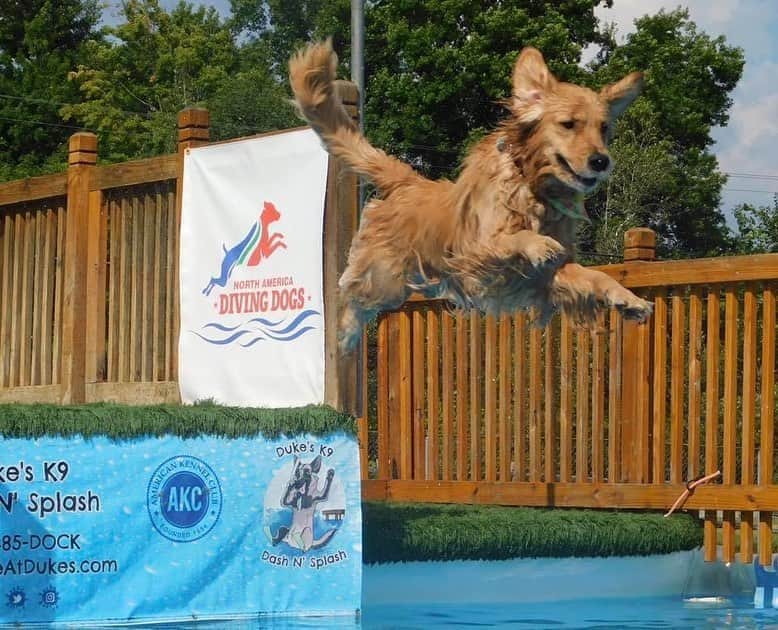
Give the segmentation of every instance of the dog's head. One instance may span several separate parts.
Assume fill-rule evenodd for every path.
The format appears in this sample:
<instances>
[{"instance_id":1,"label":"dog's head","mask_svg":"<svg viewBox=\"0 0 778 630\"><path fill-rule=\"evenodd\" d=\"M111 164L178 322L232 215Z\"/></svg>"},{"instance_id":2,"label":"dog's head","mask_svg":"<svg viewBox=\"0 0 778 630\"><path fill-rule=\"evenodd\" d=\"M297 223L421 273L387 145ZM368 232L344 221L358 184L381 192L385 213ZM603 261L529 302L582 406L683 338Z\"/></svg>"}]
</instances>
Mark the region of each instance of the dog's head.
<instances>
[{"instance_id":1,"label":"dog's head","mask_svg":"<svg viewBox=\"0 0 778 630\"><path fill-rule=\"evenodd\" d=\"M317 456L310 463L305 463L301 460L295 458L293 469L293 486L298 489L305 488L304 493L307 492L313 477L320 471L321 465L321 456Z\"/></svg>"},{"instance_id":2,"label":"dog's head","mask_svg":"<svg viewBox=\"0 0 778 630\"><path fill-rule=\"evenodd\" d=\"M513 94L509 106L519 124L532 130L532 135L538 142L534 145L543 153L544 173L552 176L568 188L581 193L589 192L610 175L613 163L608 151L608 146L614 121L641 92L643 81L642 73L634 72L596 92L587 88L559 81L550 72L540 52L528 46L519 55L513 71Z\"/></svg>"}]
</instances>

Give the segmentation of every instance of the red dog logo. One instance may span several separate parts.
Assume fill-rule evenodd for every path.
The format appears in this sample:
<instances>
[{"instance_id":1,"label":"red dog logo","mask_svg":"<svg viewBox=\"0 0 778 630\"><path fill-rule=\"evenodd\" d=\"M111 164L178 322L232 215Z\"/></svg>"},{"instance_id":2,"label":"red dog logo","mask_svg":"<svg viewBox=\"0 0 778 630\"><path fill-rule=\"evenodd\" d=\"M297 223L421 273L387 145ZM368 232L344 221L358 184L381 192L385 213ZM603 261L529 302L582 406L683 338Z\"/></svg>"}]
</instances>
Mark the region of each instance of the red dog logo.
<instances>
[{"instance_id":1,"label":"red dog logo","mask_svg":"<svg viewBox=\"0 0 778 630\"><path fill-rule=\"evenodd\" d=\"M279 232L271 233L269 225L281 219L281 214L272 202L265 201L261 212L259 221L254 223L249 231L243 239L229 250L223 245L224 256L220 268L220 276L212 277L202 293L208 296L216 285L225 287L235 267L242 265L251 266L256 266L264 259L268 258L278 248L287 248L283 234Z\"/></svg>"}]
</instances>

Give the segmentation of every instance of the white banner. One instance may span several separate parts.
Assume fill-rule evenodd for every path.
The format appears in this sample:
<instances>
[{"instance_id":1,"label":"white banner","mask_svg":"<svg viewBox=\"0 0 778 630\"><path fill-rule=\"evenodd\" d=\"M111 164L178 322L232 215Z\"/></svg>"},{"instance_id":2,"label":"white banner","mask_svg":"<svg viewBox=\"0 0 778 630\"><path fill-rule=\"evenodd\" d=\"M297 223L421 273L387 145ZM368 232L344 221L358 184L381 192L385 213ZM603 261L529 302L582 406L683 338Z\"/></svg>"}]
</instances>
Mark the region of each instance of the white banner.
<instances>
[{"instance_id":1,"label":"white banner","mask_svg":"<svg viewBox=\"0 0 778 630\"><path fill-rule=\"evenodd\" d=\"M265 137L189 149L184 160L180 256L180 293L179 382L182 400L187 403L210 398L221 404L243 406L288 407L324 402L323 223L328 157L312 130L305 129Z\"/></svg>"}]
</instances>

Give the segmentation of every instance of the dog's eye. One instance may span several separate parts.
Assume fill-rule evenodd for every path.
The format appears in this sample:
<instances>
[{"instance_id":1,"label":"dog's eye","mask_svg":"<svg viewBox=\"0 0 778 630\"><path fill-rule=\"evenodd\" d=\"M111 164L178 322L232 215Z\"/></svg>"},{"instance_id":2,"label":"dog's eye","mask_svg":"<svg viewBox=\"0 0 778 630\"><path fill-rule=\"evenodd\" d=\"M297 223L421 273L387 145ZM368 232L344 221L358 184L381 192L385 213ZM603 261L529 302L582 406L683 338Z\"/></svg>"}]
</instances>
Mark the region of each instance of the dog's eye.
<instances>
[{"instance_id":1,"label":"dog's eye","mask_svg":"<svg viewBox=\"0 0 778 630\"><path fill-rule=\"evenodd\" d=\"M565 120L560 123L561 125L567 129L573 129L575 125L575 121L573 120Z\"/></svg>"}]
</instances>

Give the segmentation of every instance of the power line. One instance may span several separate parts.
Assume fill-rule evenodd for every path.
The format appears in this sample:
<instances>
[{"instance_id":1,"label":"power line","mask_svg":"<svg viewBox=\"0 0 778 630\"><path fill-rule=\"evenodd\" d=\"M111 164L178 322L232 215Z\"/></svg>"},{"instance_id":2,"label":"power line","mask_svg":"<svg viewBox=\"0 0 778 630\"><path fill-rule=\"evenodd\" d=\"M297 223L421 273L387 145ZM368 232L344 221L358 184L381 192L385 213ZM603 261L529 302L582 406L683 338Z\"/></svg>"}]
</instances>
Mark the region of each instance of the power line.
<instances>
[{"instance_id":1,"label":"power line","mask_svg":"<svg viewBox=\"0 0 778 630\"><path fill-rule=\"evenodd\" d=\"M0 115L0 120L11 122L16 122L35 125L71 129L81 131L92 131L94 130L84 127L47 122L45 121L39 121L1 116Z\"/></svg>"},{"instance_id":2,"label":"power line","mask_svg":"<svg viewBox=\"0 0 778 630\"><path fill-rule=\"evenodd\" d=\"M724 187L725 190L736 192L743 192L758 193L771 194L773 195L778 194L778 191L773 190L751 189L744 189L736 188Z\"/></svg>"}]
</instances>

